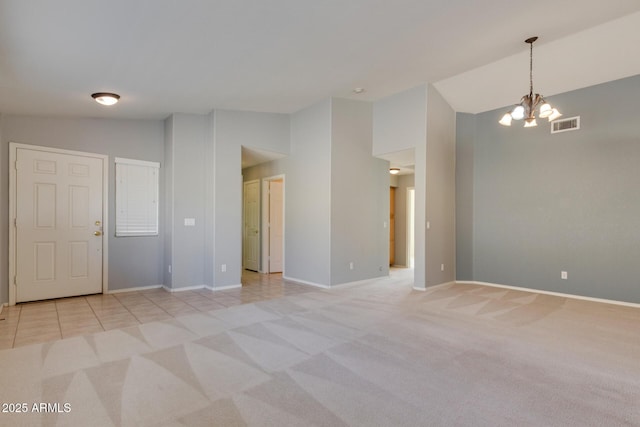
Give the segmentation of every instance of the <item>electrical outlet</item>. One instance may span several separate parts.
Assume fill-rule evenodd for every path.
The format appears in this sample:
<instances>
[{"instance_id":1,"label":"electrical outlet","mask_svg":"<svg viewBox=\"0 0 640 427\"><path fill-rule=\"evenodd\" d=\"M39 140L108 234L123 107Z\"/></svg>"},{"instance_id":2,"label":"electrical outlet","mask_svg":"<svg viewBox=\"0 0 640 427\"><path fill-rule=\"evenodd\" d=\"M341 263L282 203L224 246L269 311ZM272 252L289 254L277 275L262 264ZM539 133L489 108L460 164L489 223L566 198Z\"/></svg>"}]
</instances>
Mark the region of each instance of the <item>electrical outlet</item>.
<instances>
[{"instance_id":1,"label":"electrical outlet","mask_svg":"<svg viewBox=\"0 0 640 427\"><path fill-rule=\"evenodd\" d=\"M568 280L568 275L567 271L561 271L561 279L566 280Z\"/></svg>"},{"instance_id":2,"label":"electrical outlet","mask_svg":"<svg viewBox=\"0 0 640 427\"><path fill-rule=\"evenodd\" d=\"M226 264L222 264L221 267L221 272L225 272L227 271L227 267Z\"/></svg>"}]
</instances>

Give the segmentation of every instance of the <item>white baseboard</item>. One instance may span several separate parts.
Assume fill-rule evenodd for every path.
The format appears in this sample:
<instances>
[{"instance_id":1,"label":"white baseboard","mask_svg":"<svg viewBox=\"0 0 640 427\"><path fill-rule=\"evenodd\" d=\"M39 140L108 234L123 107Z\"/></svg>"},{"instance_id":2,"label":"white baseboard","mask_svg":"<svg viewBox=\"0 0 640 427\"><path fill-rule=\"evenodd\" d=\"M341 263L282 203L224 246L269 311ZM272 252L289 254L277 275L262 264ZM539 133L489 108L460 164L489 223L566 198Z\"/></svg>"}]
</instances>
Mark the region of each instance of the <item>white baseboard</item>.
<instances>
[{"instance_id":1,"label":"white baseboard","mask_svg":"<svg viewBox=\"0 0 640 427\"><path fill-rule=\"evenodd\" d=\"M450 285L456 284L458 282L452 281L448 282L447 282L432 286L423 288L414 286L413 289L419 291L424 291L431 290Z\"/></svg>"},{"instance_id":2,"label":"white baseboard","mask_svg":"<svg viewBox=\"0 0 640 427\"><path fill-rule=\"evenodd\" d=\"M308 285L325 289L330 289L331 287L332 286L317 283L300 279L290 277L286 276L283 276L283 279L295 282L302 284Z\"/></svg>"},{"instance_id":3,"label":"white baseboard","mask_svg":"<svg viewBox=\"0 0 640 427\"><path fill-rule=\"evenodd\" d=\"M231 285L219 287L214 287L204 286L204 289L210 290L210 291L214 292L226 290L241 288L242 286L242 284L234 284L236 285Z\"/></svg>"},{"instance_id":4,"label":"white baseboard","mask_svg":"<svg viewBox=\"0 0 640 427\"><path fill-rule=\"evenodd\" d=\"M180 292L184 291L197 290L205 288L205 285L200 285L184 287L174 288L170 288L165 285L162 286L164 290L171 293Z\"/></svg>"},{"instance_id":5,"label":"white baseboard","mask_svg":"<svg viewBox=\"0 0 640 427\"><path fill-rule=\"evenodd\" d=\"M107 290L106 294L114 294L118 293L131 292L147 290L153 289L164 288L164 285L158 284L160 285L154 285L138 287L126 288L121 289Z\"/></svg>"},{"instance_id":6,"label":"white baseboard","mask_svg":"<svg viewBox=\"0 0 640 427\"><path fill-rule=\"evenodd\" d=\"M633 303L629 302L606 299L583 296L579 295L562 293L558 292L519 287L512 286L492 283L488 282L468 281L458 281L455 283L464 284L469 284L493 287L528 292L562 297L567 298L589 301L594 302L618 305L631 307L640 308L640 303Z\"/></svg>"}]
</instances>

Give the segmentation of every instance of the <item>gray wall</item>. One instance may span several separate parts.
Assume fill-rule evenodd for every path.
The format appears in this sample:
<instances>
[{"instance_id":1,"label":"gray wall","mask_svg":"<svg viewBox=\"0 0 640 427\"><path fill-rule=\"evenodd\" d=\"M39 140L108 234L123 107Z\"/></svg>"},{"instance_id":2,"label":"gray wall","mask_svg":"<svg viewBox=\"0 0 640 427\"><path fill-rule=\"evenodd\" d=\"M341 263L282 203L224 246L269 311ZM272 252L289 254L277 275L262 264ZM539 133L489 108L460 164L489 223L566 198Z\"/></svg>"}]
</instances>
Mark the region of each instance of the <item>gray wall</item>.
<instances>
[{"instance_id":1,"label":"gray wall","mask_svg":"<svg viewBox=\"0 0 640 427\"><path fill-rule=\"evenodd\" d=\"M388 243L389 229L383 225L388 224L389 214L389 183L388 162L372 157L372 103L342 99L332 99L331 114L331 285L345 283L384 275L388 275ZM350 269L349 262L353 262L354 270Z\"/></svg>"},{"instance_id":2,"label":"gray wall","mask_svg":"<svg viewBox=\"0 0 640 427\"><path fill-rule=\"evenodd\" d=\"M285 200L284 227L284 247L285 255L283 276L301 281L330 286L331 274L330 253L331 231L331 100L326 100L291 115L291 140L290 155L285 158L245 169L242 174L245 181L285 174L284 196Z\"/></svg>"},{"instance_id":3,"label":"gray wall","mask_svg":"<svg viewBox=\"0 0 640 427\"><path fill-rule=\"evenodd\" d=\"M581 130L551 135L548 123L542 121L537 128L523 129L518 122L508 128L497 125L502 109L475 116L475 137L473 143L473 182L466 181L460 188L473 189L473 235L467 230L461 240L473 247L473 280L640 303L640 226L640 200L638 188L640 181L640 124L636 107L640 94L640 75L620 80L554 96L549 100L568 117L581 115ZM568 271L568 280L560 280L560 270ZM465 137L457 142L463 146L470 142ZM469 155L461 149L460 155Z\"/></svg>"},{"instance_id":4,"label":"gray wall","mask_svg":"<svg viewBox=\"0 0 640 427\"><path fill-rule=\"evenodd\" d=\"M208 115L183 114L175 113L166 120L171 122L172 134L167 137L167 141L170 145L171 159L171 181L172 217L167 218L167 226L171 228L171 238L170 242L172 254L170 264L172 266L171 287L175 289L186 287L200 286L204 285L205 219L205 169L208 122ZM184 218L195 218L195 226L184 226Z\"/></svg>"},{"instance_id":5,"label":"gray wall","mask_svg":"<svg viewBox=\"0 0 640 427\"><path fill-rule=\"evenodd\" d=\"M291 154L286 158L248 168L243 171L244 182L281 174L285 174L285 277L322 285L334 285L388 274L387 260L388 254L388 229L384 228L384 221L388 221L388 195L389 179L387 162L372 157L372 107L370 103L331 98L291 115ZM354 262L354 270L349 270L349 262Z\"/></svg>"},{"instance_id":6,"label":"gray wall","mask_svg":"<svg viewBox=\"0 0 640 427\"><path fill-rule=\"evenodd\" d=\"M458 113L456 119L456 209L456 279L464 281L473 280L473 220L474 216L473 189L474 157L475 114Z\"/></svg>"},{"instance_id":7,"label":"gray wall","mask_svg":"<svg viewBox=\"0 0 640 427\"><path fill-rule=\"evenodd\" d=\"M426 284L425 254L426 194L427 94L427 88L424 84L378 101L374 103L373 138L373 152L374 156L401 151L414 147L415 159L415 254L414 283L415 288L425 288Z\"/></svg>"},{"instance_id":8,"label":"gray wall","mask_svg":"<svg viewBox=\"0 0 640 427\"><path fill-rule=\"evenodd\" d=\"M377 156L383 154L406 150L424 144L426 137L426 86L422 85L390 96L374 103L373 140L373 154Z\"/></svg>"},{"instance_id":9,"label":"gray wall","mask_svg":"<svg viewBox=\"0 0 640 427\"><path fill-rule=\"evenodd\" d=\"M164 229L163 271L162 275L164 280L163 284L170 289L172 286L172 274L169 270L173 260L173 236L174 212L173 195L174 191L173 172L173 156L174 146L173 123L174 121L172 115L164 121L164 157L165 161L163 170L165 186L164 197L165 214Z\"/></svg>"},{"instance_id":10,"label":"gray wall","mask_svg":"<svg viewBox=\"0 0 640 427\"><path fill-rule=\"evenodd\" d=\"M1 115L0 120L1 137L0 162L0 198L3 206L8 207L8 172L9 142L14 142L109 155L109 228L108 232L109 244L109 290L163 284L163 245L164 235L162 227L164 215L164 200L160 200L160 217L161 231L159 236L139 237L115 237L115 226L114 181L115 177L114 156L160 162L164 167L164 126L162 121L148 120L78 119L50 118L9 115ZM8 259L8 208L0 210L0 226L2 230L0 245L0 301L4 302L8 301L7 273ZM161 178L160 191L164 195L164 182Z\"/></svg>"},{"instance_id":11,"label":"gray wall","mask_svg":"<svg viewBox=\"0 0 640 427\"><path fill-rule=\"evenodd\" d=\"M374 156L414 148L415 158L415 257L414 286L421 289L455 280L455 112L432 85L422 85L379 101L374 104L374 129L373 142ZM429 220L431 228L427 231L426 224ZM445 271L440 270L441 263L445 265Z\"/></svg>"},{"instance_id":12,"label":"gray wall","mask_svg":"<svg viewBox=\"0 0 640 427\"><path fill-rule=\"evenodd\" d=\"M428 88L427 105L426 184L426 218L430 223L430 227L426 232L426 287L433 286L455 280L455 113L436 89L431 84ZM443 264L445 271L440 271Z\"/></svg>"},{"instance_id":13,"label":"gray wall","mask_svg":"<svg viewBox=\"0 0 640 427\"><path fill-rule=\"evenodd\" d=\"M291 150L290 157L286 159L285 204L285 272L287 277L324 285L331 284L330 242L331 226L331 100L326 100L291 115Z\"/></svg>"},{"instance_id":14,"label":"gray wall","mask_svg":"<svg viewBox=\"0 0 640 427\"><path fill-rule=\"evenodd\" d=\"M290 117L284 114L262 113L216 110L215 113L213 150L214 192L206 197L213 197L214 221L213 258L206 261L214 266L213 276L207 281L215 287L235 286L241 283L242 261L242 191L241 150L242 146L265 150L288 155L290 148ZM226 264L226 272L221 271L221 264Z\"/></svg>"},{"instance_id":15,"label":"gray wall","mask_svg":"<svg viewBox=\"0 0 640 427\"><path fill-rule=\"evenodd\" d=\"M414 174L396 176L397 179L395 205L395 266L409 267L409 261L407 251L407 189L415 186L414 178Z\"/></svg>"}]
</instances>

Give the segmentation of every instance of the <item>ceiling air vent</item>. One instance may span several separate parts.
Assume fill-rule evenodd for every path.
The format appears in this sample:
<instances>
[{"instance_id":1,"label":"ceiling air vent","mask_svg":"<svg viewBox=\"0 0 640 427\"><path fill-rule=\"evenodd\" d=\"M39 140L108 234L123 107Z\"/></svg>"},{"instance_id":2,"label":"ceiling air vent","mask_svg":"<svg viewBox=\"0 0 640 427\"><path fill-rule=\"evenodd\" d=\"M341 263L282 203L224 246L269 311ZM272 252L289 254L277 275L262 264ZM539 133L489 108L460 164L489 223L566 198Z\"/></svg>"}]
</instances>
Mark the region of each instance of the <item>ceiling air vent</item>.
<instances>
[{"instance_id":1,"label":"ceiling air vent","mask_svg":"<svg viewBox=\"0 0 640 427\"><path fill-rule=\"evenodd\" d=\"M551 134L581 129L580 128L580 116L575 117L556 120L551 123Z\"/></svg>"}]
</instances>

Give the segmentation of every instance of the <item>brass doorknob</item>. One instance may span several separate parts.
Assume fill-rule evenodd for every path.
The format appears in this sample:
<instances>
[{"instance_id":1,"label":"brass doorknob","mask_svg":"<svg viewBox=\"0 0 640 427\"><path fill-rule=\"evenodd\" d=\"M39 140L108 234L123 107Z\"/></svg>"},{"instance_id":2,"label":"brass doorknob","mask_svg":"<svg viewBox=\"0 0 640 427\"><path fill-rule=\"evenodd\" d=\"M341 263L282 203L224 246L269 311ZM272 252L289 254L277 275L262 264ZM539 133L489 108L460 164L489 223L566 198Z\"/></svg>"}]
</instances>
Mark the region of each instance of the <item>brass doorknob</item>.
<instances>
[{"instance_id":1,"label":"brass doorknob","mask_svg":"<svg viewBox=\"0 0 640 427\"><path fill-rule=\"evenodd\" d=\"M101 236L102 234L102 232L100 231L95 231L94 234L96 236Z\"/></svg>"}]
</instances>

